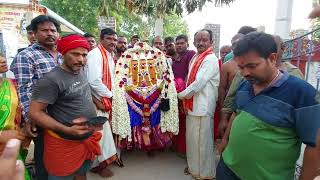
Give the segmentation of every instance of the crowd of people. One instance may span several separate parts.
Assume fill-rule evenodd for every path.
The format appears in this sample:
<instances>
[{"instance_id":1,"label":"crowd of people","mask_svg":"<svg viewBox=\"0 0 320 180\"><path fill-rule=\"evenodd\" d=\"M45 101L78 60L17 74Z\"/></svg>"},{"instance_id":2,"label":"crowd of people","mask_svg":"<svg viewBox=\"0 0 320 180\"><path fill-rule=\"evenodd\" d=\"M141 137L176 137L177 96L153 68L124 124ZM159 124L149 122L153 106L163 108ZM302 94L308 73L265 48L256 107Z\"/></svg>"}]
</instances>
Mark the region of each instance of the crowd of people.
<instances>
[{"instance_id":1,"label":"crowd of people","mask_svg":"<svg viewBox=\"0 0 320 180\"><path fill-rule=\"evenodd\" d=\"M10 69L14 74L14 79L0 78L0 142L1 162L6 162L10 171L18 172L13 179L64 180L84 180L88 171L96 173L103 177L114 176L108 166L113 163L121 167L126 166L120 152L136 149L145 150L148 156L154 156L156 151L162 151L166 148L171 148L179 155L187 160L187 167L180 172L195 179L242 180L266 179L271 180L292 180L295 172L295 164L300 154L301 144L305 144L303 167L300 178L307 180L312 179L319 174L319 137L317 133L320 126L320 110L319 93L304 80L304 76L298 68L290 63L282 61L283 43L280 37L261 32L249 26L242 26L231 40L231 45L223 45L220 50L220 60L215 56L213 48L213 35L209 29L198 30L193 37L196 51L189 50L189 39L187 35L163 38L159 36L154 37L150 45L162 57L174 75L174 80L179 122L179 132L175 134L162 132L159 125L147 124L153 128L145 130L146 122L139 122L137 126L132 125L132 138L123 138L114 132L112 124L114 89L119 85L114 82L118 72L126 52L131 48L144 46L138 35L132 36L129 43L125 36L118 35L112 28L101 29L99 42L93 34L59 36L60 26L56 20L43 14L32 20L28 30L29 47L20 49L9 68L4 57L0 57L0 73L5 73ZM32 171L24 170L23 164L31 141L35 144L34 155L35 175ZM143 118L151 117L147 106L143 108ZM221 155L219 163L215 164L216 159L215 148ZM158 113L167 109L160 104ZM11 157L18 157L19 161L12 161ZM0 178L5 176L0 169ZM139 131L148 132L148 136ZM142 76L138 71L137 76Z\"/></svg>"}]
</instances>

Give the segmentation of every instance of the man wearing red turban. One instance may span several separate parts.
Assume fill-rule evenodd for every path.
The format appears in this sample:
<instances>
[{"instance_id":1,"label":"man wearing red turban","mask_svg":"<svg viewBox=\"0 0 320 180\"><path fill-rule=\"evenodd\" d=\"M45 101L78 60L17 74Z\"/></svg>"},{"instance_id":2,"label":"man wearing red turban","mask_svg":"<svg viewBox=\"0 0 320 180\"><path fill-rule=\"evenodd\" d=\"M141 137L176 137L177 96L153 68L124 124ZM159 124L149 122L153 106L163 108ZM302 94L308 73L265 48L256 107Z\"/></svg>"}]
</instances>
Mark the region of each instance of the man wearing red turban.
<instances>
[{"instance_id":1,"label":"man wearing red turban","mask_svg":"<svg viewBox=\"0 0 320 180\"><path fill-rule=\"evenodd\" d=\"M49 175L49 179L57 179L61 180L70 179L86 179L86 174L89 170L92 162L101 152L99 142L101 138L101 134L90 127L86 123L89 118L96 117L96 113L92 98L89 84L83 71L83 67L85 66L87 61L86 57L90 47L85 38L80 35L70 35L60 39L57 43L57 49L63 56L63 64L55 68L41 79L37 82L33 90L30 108L30 118L39 126L45 129L44 140L44 163Z\"/></svg>"}]
</instances>

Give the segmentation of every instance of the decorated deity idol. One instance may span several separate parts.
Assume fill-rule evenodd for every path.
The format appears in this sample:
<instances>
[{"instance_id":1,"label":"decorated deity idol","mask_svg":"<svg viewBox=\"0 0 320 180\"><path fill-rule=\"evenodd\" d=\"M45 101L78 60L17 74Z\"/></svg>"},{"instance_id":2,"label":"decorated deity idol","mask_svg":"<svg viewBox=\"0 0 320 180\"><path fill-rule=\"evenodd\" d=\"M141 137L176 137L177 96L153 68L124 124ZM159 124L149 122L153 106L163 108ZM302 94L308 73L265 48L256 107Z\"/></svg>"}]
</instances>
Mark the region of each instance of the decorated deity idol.
<instances>
[{"instance_id":1,"label":"decorated deity idol","mask_svg":"<svg viewBox=\"0 0 320 180\"><path fill-rule=\"evenodd\" d=\"M121 57L116 64L115 81L113 92L112 115L112 127L113 133L117 135L116 140L117 146L122 149L130 149L135 148L150 151L163 148L170 142L172 135L177 135L179 130L178 115L178 107L177 94L174 83L174 79L171 67L167 61L165 56L159 49L150 47L147 43L138 43L132 48L127 50Z\"/></svg>"}]
</instances>

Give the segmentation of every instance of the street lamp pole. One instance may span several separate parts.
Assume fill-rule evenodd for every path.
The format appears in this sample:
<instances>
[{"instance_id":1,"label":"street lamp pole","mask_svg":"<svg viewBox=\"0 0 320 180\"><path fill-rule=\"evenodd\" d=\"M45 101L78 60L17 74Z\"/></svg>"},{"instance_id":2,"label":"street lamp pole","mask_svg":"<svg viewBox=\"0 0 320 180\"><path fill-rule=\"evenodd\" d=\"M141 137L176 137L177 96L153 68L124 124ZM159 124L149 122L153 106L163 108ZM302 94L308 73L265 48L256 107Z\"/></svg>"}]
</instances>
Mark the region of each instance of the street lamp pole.
<instances>
[{"instance_id":1,"label":"street lamp pole","mask_svg":"<svg viewBox=\"0 0 320 180\"><path fill-rule=\"evenodd\" d=\"M275 22L275 34L279 35L281 38L286 39L290 39L290 36L289 36L291 28L292 14L293 0L278 0L277 3L277 10Z\"/></svg>"}]
</instances>

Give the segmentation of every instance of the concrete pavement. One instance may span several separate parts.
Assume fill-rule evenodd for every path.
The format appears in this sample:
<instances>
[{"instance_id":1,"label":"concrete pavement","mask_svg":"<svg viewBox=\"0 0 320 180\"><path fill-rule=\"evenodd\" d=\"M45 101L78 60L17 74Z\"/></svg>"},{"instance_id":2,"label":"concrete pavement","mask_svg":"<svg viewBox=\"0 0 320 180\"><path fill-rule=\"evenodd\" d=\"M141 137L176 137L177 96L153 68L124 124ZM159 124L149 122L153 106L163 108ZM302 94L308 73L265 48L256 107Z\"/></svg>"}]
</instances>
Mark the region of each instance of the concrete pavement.
<instances>
[{"instance_id":1,"label":"concrete pavement","mask_svg":"<svg viewBox=\"0 0 320 180\"><path fill-rule=\"evenodd\" d=\"M123 153L122 157L125 167L121 168L115 165L111 165L110 168L114 173L114 176L107 179L114 180L190 180L191 178L190 176L186 176L183 171L186 166L186 160L185 160L178 156L173 152L157 152L154 157L148 157L146 153L139 151L135 151L131 152L127 152ZM95 174L89 173L88 178L90 180L100 180L105 179Z\"/></svg>"}]
</instances>

